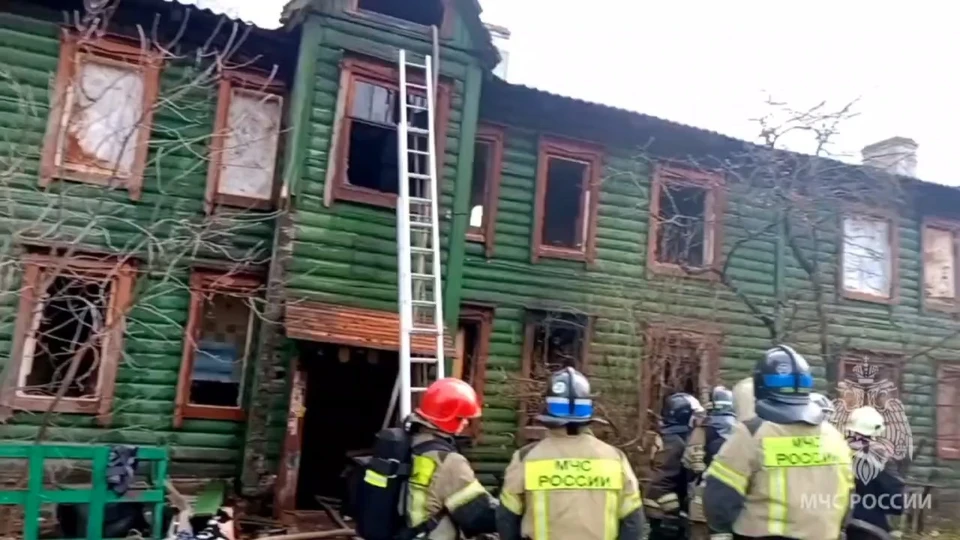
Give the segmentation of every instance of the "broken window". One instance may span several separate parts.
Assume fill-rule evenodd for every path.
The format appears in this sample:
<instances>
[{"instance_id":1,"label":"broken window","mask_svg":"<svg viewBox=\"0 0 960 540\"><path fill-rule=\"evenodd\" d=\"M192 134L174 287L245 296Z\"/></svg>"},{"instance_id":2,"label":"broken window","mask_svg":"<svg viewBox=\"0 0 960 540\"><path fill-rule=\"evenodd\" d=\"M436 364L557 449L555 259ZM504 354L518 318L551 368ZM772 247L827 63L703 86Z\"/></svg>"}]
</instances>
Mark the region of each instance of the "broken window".
<instances>
[{"instance_id":1,"label":"broken window","mask_svg":"<svg viewBox=\"0 0 960 540\"><path fill-rule=\"evenodd\" d=\"M503 136L502 129L491 126L479 126L474 149L473 173L471 187L468 240L485 243L488 257L492 255L493 239L499 189Z\"/></svg>"},{"instance_id":2,"label":"broken window","mask_svg":"<svg viewBox=\"0 0 960 540\"><path fill-rule=\"evenodd\" d=\"M224 135L216 142L222 144L219 156L219 177L214 179L219 202L239 206L268 206L273 197L275 169L282 115L282 98L277 94L242 87L244 80L241 75L234 79L225 77L221 84L226 87L221 89L221 99L227 99L227 106L220 109L223 116L217 118L217 132ZM263 88L267 82L259 83L251 81L246 85Z\"/></svg>"},{"instance_id":3,"label":"broken window","mask_svg":"<svg viewBox=\"0 0 960 540\"><path fill-rule=\"evenodd\" d=\"M147 154L152 115L151 110L159 81L159 62L137 47L103 40L94 40L80 44L74 36L66 36L61 47L61 63L58 72L45 145L41 175L41 185L48 185L55 177L104 185L127 187L134 199L139 196Z\"/></svg>"},{"instance_id":4,"label":"broken window","mask_svg":"<svg viewBox=\"0 0 960 540\"><path fill-rule=\"evenodd\" d=\"M340 128L338 147L334 152L339 158L332 194L334 198L381 206L394 206L398 189L399 168L397 130L401 110L394 72L391 68L348 58L344 65L350 79L345 104L346 114ZM408 170L411 174L409 189L412 196L428 196L424 190L426 183L414 175L429 175L428 136L408 132ZM427 129L429 122L425 95L411 92L407 94L407 125L413 128ZM447 103L443 85L439 85L438 109L444 109ZM438 175L442 173L442 159L437 152ZM436 141L442 141L442 133L437 133Z\"/></svg>"},{"instance_id":5,"label":"broken window","mask_svg":"<svg viewBox=\"0 0 960 540\"><path fill-rule=\"evenodd\" d=\"M891 298L893 286L893 265L892 224L890 219L868 216L844 216L843 221L843 287L845 292L860 297L887 299Z\"/></svg>"},{"instance_id":6,"label":"broken window","mask_svg":"<svg viewBox=\"0 0 960 540\"><path fill-rule=\"evenodd\" d=\"M928 225L924 227L922 240L923 244L923 268L925 291L925 298L931 305L942 304L954 305L957 297L956 283L957 277L957 234L958 226L945 223L941 225Z\"/></svg>"},{"instance_id":7,"label":"broken window","mask_svg":"<svg viewBox=\"0 0 960 540\"><path fill-rule=\"evenodd\" d=\"M660 189L659 198L659 225L656 230L657 240L655 256L658 262L688 267L702 267L707 261L708 257L705 233L705 223L707 196L707 190L699 187L667 184Z\"/></svg>"},{"instance_id":8,"label":"broken window","mask_svg":"<svg viewBox=\"0 0 960 540\"><path fill-rule=\"evenodd\" d=\"M487 198L489 178L491 143L487 141L477 141L474 152L473 173L471 188L469 225L472 230L482 231L484 226L485 208L487 204Z\"/></svg>"},{"instance_id":9,"label":"broken window","mask_svg":"<svg viewBox=\"0 0 960 540\"><path fill-rule=\"evenodd\" d=\"M246 368L251 353L255 315L253 291L258 288L259 282L253 278L196 273L192 279L192 297L190 318L187 329L182 374L189 373L189 387L180 389L188 395L177 398L181 405L180 417L227 419L242 420L242 404Z\"/></svg>"},{"instance_id":10,"label":"broken window","mask_svg":"<svg viewBox=\"0 0 960 540\"><path fill-rule=\"evenodd\" d=\"M713 366L716 362L717 347L715 338L704 334L653 327L648 332L646 336L643 367L644 377L642 393L642 403L645 413L642 418L645 430L656 429L663 403L670 394L684 391L700 400L707 400L713 373Z\"/></svg>"},{"instance_id":11,"label":"broken window","mask_svg":"<svg viewBox=\"0 0 960 540\"><path fill-rule=\"evenodd\" d=\"M428 0L408 1L386 0L357 0L357 6L360 10L372 12L424 26L441 26L444 19L444 0Z\"/></svg>"},{"instance_id":12,"label":"broken window","mask_svg":"<svg viewBox=\"0 0 960 540\"><path fill-rule=\"evenodd\" d=\"M566 258L583 259L588 256L588 245L593 243L592 216L592 201L598 190L594 177L599 171L600 155L597 150L569 144L542 142L538 167L536 212L534 258L541 256L553 256Z\"/></svg>"},{"instance_id":13,"label":"broken window","mask_svg":"<svg viewBox=\"0 0 960 540\"><path fill-rule=\"evenodd\" d=\"M65 398L96 399L100 386L100 356L103 351L104 333L106 329L106 313L111 292L110 282L94 278L88 279L83 276L56 276L49 280L49 285L38 300L28 338L23 348L23 361L19 384L21 395L54 397L63 384L67 385ZM66 377L73 362L79 366L72 378Z\"/></svg>"},{"instance_id":14,"label":"broken window","mask_svg":"<svg viewBox=\"0 0 960 540\"><path fill-rule=\"evenodd\" d=\"M692 269L704 269L715 265L720 222L716 217L722 190L722 177L718 174L658 165L651 193L651 205L648 256L649 267L655 271L709 278L713 275L705 273L687 273Z\"/></svg>"},{"instance_id":15,"label":"broken window","mask_svg":"<svg viewBox=\"0 0 960 540\"><path fill-rule=\"evenodd\" d=\"M5 405L25 410L48 410L52 399L62 391L62 397L53 407L60 412L100 414L103 421L108 420L114 380L121 350L124 333L123 317L128 306L134 276L132 270L121 262L94 261L78 255L68 260L50 256L29 254L25 258L13 350L10 357L20 359L13 366L2 396Z\"/></svg>"}]
</instances>

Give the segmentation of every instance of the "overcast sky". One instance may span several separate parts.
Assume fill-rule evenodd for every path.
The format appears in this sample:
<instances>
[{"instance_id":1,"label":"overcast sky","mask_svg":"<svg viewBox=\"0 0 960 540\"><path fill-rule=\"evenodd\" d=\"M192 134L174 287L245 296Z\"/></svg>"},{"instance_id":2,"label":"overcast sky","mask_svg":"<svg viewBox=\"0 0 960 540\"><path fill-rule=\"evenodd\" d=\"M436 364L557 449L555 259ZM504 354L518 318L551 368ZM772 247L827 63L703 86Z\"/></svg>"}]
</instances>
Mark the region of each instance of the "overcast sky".
<instances>
[{"instance_id":1,"label":"overcast sky","mask_svg":"<svg viewBox=\"0 0 960 540\"><path fill-rule=\"evenodd\" d=\"M919 176L925 180L960 186L960 171L955 171L956 126L960 125L960 39L956 38L954 9L945 2L885 3L862 0L809 0L802 2L675 0L668 2L644 0L482 0L485 21L507 27L511 32L508 80L571 96L629 109L755 141L758 128L749 120L766 112L763 103L767 94L801 109L825 100L836 109L857 98L860 116L844 125L834 150L858 162L860 147L896 135L914 138L919 143ZM204 4L269 28L275 26L283 2L260 0L200 0Z\"/></svg>"}]
</instances>

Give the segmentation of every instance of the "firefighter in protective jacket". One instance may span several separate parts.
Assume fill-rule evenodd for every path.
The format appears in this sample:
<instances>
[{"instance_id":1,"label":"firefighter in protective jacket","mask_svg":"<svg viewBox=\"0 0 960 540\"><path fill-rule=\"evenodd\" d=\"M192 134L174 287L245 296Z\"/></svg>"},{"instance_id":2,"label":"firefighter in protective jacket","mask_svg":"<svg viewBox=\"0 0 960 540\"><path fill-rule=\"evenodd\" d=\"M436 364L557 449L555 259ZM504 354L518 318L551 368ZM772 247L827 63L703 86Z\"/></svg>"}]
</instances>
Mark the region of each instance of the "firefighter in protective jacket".
<instances>
[{"instance_id":1,"label":"firefighter in protective jacket","mask_svg":"<svg viewBox=\"0 0 960 540\"><path fill-rule=\"evenodd\" d=\"M708 413L706 420L694 430L690 437L690 441L684 453L683 462L693 476L690 483L690 501L688 514L691 527L691 540L699 540L709 538L709 532L702 506L702 493L703 489L702 474L706 469L732 431L737 422L734 412L733 392L722 386L716 386L711 393L711 400L707 407Z\"/></svg>"},{"instance_id":2,"label":"firefighter in protective jacket","mask_svg":"<svg viewBox=\"0 0 960 540\"><path fill-rule=\"evenodd\" d=\"M626 457L620 450L597 439L587 427L593 420L593 404L588 380L576 370L568 367L552 375L547 388L545 411L536 419L548 428L548 434L543 440L527 445L515 452L505 474L497 517L497 528L501 540L640 540L643 536L643 517L640 492L637 479Z\"/></svg>"},{"instance_id":3,"label":"firefighter in protective jacket","mask_svg":"<svg viewBox=\"0 0 960 540\"><path fill-rule=\"evenodd\" d=\"M688 484L694 473L684 466L683 456L695 423L705 411L696 398L686 393L677 393L669 396L665 401L661 414L661 425L660 434L662 441L662 447L655 457L652 466L652 477L645 490L644 506L650 522L651 532L651 540L668 540L685 536L683 519L688 502Z\"/></svg>"},{"instance_id":4,"label":"firefighter in protective jacket","mask_svg":"<svg viewBox=\"0 0 960 540\"><path fill-rule=\"evenodd\" d=\"M467 459L457 451L452 437L461 433L472 419L480 416L481 408L475 392L471 386L460 379L446 378L435 382L424 392L420 405L410 417L413 431L413 448L430 446L423 443L437 440L447 443L450 451L430 450L418 455L415 450L406 501L408 526L414 531L430 532L427 537L433 540L457 540L459 531L468 536L495 532L495 514L497 502L478 481Z\"/></svg>"},{"instance_id":5,"label":"firefighter in protective jacket","mask_svg":"<svg viewBox=\"0 0 960 540\"><path fill-rule=\"evenodd\" d=\"M703 503L712 539L751 538L810 540L835 540L839 538L848 514L853 481L850 451L842 435L825 420L824 410L810 399L814 381L807 361L790 347L780 345L767 351L754 370L755 409L757 417L738 423L731 436L707 469Z\"/></svg>"},{"instance_id":6,"label":"firefighter in protective jacket","mask_svg":"<svg viewBox=\"0 0 960 540\"><path fill-rule=\"evenodd\" d=\"M896 471L893 462L879 438L885 433L885 422L883 416L874 408L869 406L855 409L847 420L846 429L847 440L854 455L854 468L856 475L855 492L860 500L853 506L852 520L868 523L888 533L891 529L887 515L900 515L904 511L902 495L906 486ZM874 537L847 527L847 540L867 539Z\"/></svg>"}]
</instances>

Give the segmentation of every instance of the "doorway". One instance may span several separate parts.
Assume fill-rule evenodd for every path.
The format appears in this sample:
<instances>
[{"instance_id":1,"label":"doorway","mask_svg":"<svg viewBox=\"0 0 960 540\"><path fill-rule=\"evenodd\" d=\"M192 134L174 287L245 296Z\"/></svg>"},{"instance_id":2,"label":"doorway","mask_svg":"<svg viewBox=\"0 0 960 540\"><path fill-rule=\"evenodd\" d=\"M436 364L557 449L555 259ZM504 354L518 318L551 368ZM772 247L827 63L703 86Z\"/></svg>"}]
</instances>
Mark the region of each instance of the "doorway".
<instances>
[{"instance_id":1,"label":"doorway","mask_svg":"<svg viewBox=\"0 0 960 540\"><path fill-rule=\"evenodd\" d=\"M297 484L296 505L297 510L315 510L321 508L316 497L332 498L343 500L346 495L346 484L342 475L348 463L348 455L370 449L383 423L397 374L398 352L310 342L301 342L300 347L300 361L306 374L305 413L303 417L301 455Z\"/></svg>"}]
</instances>

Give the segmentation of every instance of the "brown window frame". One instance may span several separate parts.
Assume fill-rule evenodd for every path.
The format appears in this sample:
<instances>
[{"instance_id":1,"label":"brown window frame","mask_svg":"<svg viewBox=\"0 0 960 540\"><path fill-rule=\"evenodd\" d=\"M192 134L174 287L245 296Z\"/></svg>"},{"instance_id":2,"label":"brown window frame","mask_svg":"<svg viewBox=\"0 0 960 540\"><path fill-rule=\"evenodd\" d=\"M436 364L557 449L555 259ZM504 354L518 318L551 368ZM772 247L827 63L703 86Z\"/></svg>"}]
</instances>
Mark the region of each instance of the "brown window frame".
<instances>
[{"instance_id":1,"label":"brown window frame","mask_svg":"<svg viewBox=\"0 0 960 540\"><path fill-rule=\"evenodd\" d=\"M476 347L476 356L471 375L470 383L477 395L482 407L484 397L486 372L495 311L493 306L466 303L462 306L458 320L457 339L459 338L459 324L464 321L477 324L479 328ZM463 364L468 351L460 349L466 344L460 344L457 340L456 345L457 351L452 370L452 376L463 380ZM482 430L481 426L482 418L477 418L471 422L470 426L465 434L479 441Z\"/></svg>"},{"instance_id":2,"label":"brown window frame","mask_svg":"<svg viewBox=\"0 0 960 540\"><path fill-rule=\"evenodd\" d=\"M936 408L935 419L935 439L937 458L945 460L960 460L960 365L954 363L938 362L937 369ZM951 385L955 397L953 403L946 403L946 395L942 392L943 384ZM950 440L945 440L943 420L954 423ZM952 441L952 445L947 444Z\"/></svg>"},{"instance_id":3,"label":"brown window frame","mask_svg":"<svg viewBox=\"0 0 960 540\"><path fill-rule=\"evenodd\" d=\"M386 24L417 33L428 34L431 27L422 25L414 22L396 18L388 15L372 11L361 9L359 6L359 0L348 0L346 9L347 13L359 18L366 19ZM444 9L442 22L438 30L439 37L443 39L451 39L453 35L454 13L455 8L452 1L448 0L441 0Z\"/></svg>"},{"instance_id":4,"label":"brown window frame","mask_svg":"<svg viewBox=\"0 0 960 540\"><path fill-rule=\"evenodd\" d=\"M330 199L388 208L396 208L397 195L385 193L367 188L351 185L348 180L347 170L349 158L350 129L352 121L350 114L352 110L356 82L364 82L398 91L399 73L396 67L379 62L352 57L342 60L340 91L343 97L342 104L338 103L338 113L335 123L333 140L336 148L331 148L332 166L328 180L331 186ZM438 181L438 194L441 190L444 176L445 150L451 94L451 87L449 83L441 79L437 89L435 113L435 123L436 165ZM424 84L422 78L410 77L409 82Z\"/></svg>"},{"instance_id":5,"label":"brown window frame","mask_svg":"<svg viewBox=\"0 0 960 540\"><path fill-rule=\"evenodd\" d=\"M596 317L588 314L540 308L530 308L525 310L524 317L522 353L520 374L522 378L528 380L534 378L534 367L533 350L536 328L544 314L554 313L584 317L586 321L580 353L578 371L587 374L590 369L590 347L593 340ZM527 413L528 403L525 399L520 401L518 413L518 434L521 444L527 441L540 438L538 434L543 432L543 427L530 425L531 415Z\"/></svg>"},{"instance_id":6,"label":"brown window frame","mask_svg":"<svg viewBox=\"0 0 960 540\"><path fill-rule=\"evenodd\" d=\"M703 393L709 393L713 386L719 384L723 334L721 329L713 325L688 321L653 321L645 324L643 332L644 342L643 361L638 364L638 434L642 439L650 428L647 424L647 408L652 407L658 414L662 403L648 403L653 393L649 390L653 383L651 371L647 369L651 364L649 346L655 339L665 339L675 335L696 342L704 348L705 354L699 367L699 385L700 395L695 396L698 400L703 398Z\"/></svg>"},{"instance_id":7,"label":"brown window frame","mask_svg":"<svg viewBox=\"0 0 960 540\"><path fill-rule=\"evenodd\" d=\"M848 205L839 215L838 227L839 239L837 268L836 272L837 288L841 297L845 299L889 305L899 304L900 286L899 280L900 249L899 217L896 212L854 205ZM845 239L844 222L845 218L858 216L887 221L889 225L888 241L891 252L890 287L889 297L885 297L856 291L847 291L844 274L845 260Z\"/></svg>"},{"instance_id":8,"label":"brown window frame","mask_svg":"<svg viewBox=\"0 0 960 540\"><path fill-rule=\"evenodd\" d=\"M12 409L39 412L47 412L56 397L26 396L18 394L18 383L23 364L23 351L35 316L36 302L43 293L38 289L43 283L45 269L59 270L65 268L100 279L109 278L113 280L113 290L110 295L106 336L107 343L102 346L105 350L101 357L98 376L99 395L96 399L62 398L53 406L52 412L62 413L96 415L98 423L102 426L110 425L117 373L124 345L126 314L130 307L136 276L136 268L130 261L94 259L79 254L69 258L50 255L28 254L23 257L22 282L10 358L10 366L0 395L3 405Z\"/></svg>"},{"instance_id":9,"label":"brown window frame","mask_svg":"<svg viewBox=\"0 0 960 540\"><path fill-rule=\"evenodd\" d=\"M225 292L252 297L263 287L263 281L258 277L250 275L226 273L209 270L193 270L190 279L190 299L188 320L184 332L182 359L179 373L173 423L175 428L180 428L184 419L202 419L232 421L240 422L246 420L246 411L243 403L235 407L190 404L191 380L195 357L195 351L200 329L200 320L208 294ZM252 350L248 350L244 368L246 371L250 366ZM241 386L245 386L249 381L245 377L241 379Z\"/></svg>"},{"instance_id":10,"label":"brown window frame","mask_svg":"<svg viewBox=\"0 0 960 540\"><path fill-rule=\"evenodd\" d=\"M130 40L118 37L106 37L83 41L81 51L81 40L76 32L64 29L61 33L60 52L56 76L51 97L52 101L44 138L40 166L39 185L45 188L58 179L109 187L120 179L111 174L99 174L95 172L70 170L65 164L57 165L56 160L62 134L69 119L64 116L70 113L65 108L67 104L67 92L77 71L80 55L90 55L96 57L98 62L119 65L126 69L136 67L142 70L143 90L143 114L137 125L134 160L130 175L122 183L132 200L139 200L141 196L145 169L149 151L148 147L152 130L154 107L159 91L162 56L157 51L146 51Z\"/></svg>"},{"instance_id":11,"label":"brown window frame","mask_svg":"<svg viewBox=\"0 0 960 540\"><path fill-rule=\"evenodd\" d=\"M960 221L938 218L925 218L921 225L921 275L922 301L925 309L950 313L960 312ZM954 290L954 296L952 300L928 297L926 289L927 264L925 260L926 248L924 238L927 229L934 229L951 233L953 240Z\"/></svg>"},{"instance_id":12,"label":"brown window frame","mask_svg":"<svg viewBox=\"0 0 960 540\"><path fill-rule=\"evenodd\" d=\"M531 263L537 263L541 259L564 259L592 263L595 259L595 250L599 193L604 154L602 147L590 143L549 136L542 136L539 141L534 208L534 221L532 233ZM543 228L546 215L546 198L548 187L548 165L551 158L584 163L587 167L585 174L585 184L581 192L581 215L578 220L578 228L583 226L583 220L588 221L581 249L556 247L544 245L542 241Z\"/></svg>"},{"instance_id":13,"label":"brown window frame","mask_svg":"<svg viewBox=\"0 0 960 540\"><path fill-rule=\"evenodd\" d=\"M215 207L220 205L250 209L268 210L274 208L279 192L278 173L283 144L282 137L284 116L286 111L287 103L283 84L272 78L250 73L228 71L221 76L218 87L218 99L213 133L211 138L207 188L205 200L205 210L209 215ZM223 169L223 148L228 135L229 112L234 88L266 96L276 96L280 101L280 117L277 127L277 154L274 159L272 175L274 179L270 199L264 199L219 193L219 186Z\"/></svg>"},{"instance_id":14,"label":"brown window frame","mask_svg":"<svg viewBox=\"0 0 960 540\"><path fill-rule=\"evenodd\" d=\"M723 220L726 209L726 194L724 177L721 172L697 170L659 162L655 167L650 198L647 252L647 267L652 274L695 278L713 281L719 280L723 262ZM685 267L678 264L661 262L656 259L658 231L661 225L659 218L661 192L667 185L680 185L704 189L706 193L704 222L705 226L705 251L711 255L711 261L704 266L694 267Z\"/></svg>"},{"instance_id":15,"label":"brown window frame","mask_svg":"<svg viewBox=\"0 0 960 540\"><path fill-rule=\"evenodd\" d=\"M481 124L478 128L475 142L489 145L490 150L488 155L487 172L484 195L483 223L481 227L468 227L466 237L467 241L480 243L484 244L486 257L490 259L493 255L497 212L502 171L502 165L505 129L500 126ZM473 178L474 183L477 178Z\"/></svg>"}]
</instances>

